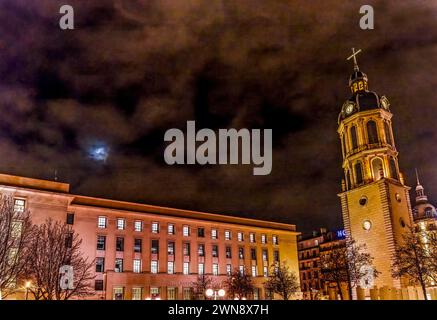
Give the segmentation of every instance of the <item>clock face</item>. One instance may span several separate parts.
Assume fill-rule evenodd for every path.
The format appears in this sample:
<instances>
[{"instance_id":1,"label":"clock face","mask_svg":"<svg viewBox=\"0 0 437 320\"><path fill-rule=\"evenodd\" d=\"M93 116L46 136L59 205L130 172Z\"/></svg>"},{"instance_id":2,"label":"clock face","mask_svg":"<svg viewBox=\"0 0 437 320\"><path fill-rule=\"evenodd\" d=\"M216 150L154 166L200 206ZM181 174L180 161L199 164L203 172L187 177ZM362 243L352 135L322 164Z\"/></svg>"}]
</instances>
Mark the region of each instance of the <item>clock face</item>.
<instances>
[{"instance_id":1,"label":"clock face","mask_svg":"<svg viewBox=\"0 0 437 320\"><path fill-rule=\"evenodd\" d=\"M353 104L348 104L346 107L345 112L346 110L346 114L351 114L354 108Z\"/></svg>"},{"instance_id":2,"label":"clock face","mask_svg":"<svg viewBox=\"0 0 437 320\"><path fill-rule=\"evenodd\" d=\"M372 225L372 224L370 220L365 220L363 223L363 229L367 231L369 231L371 229Z\"/></svg>"}]
</instances>

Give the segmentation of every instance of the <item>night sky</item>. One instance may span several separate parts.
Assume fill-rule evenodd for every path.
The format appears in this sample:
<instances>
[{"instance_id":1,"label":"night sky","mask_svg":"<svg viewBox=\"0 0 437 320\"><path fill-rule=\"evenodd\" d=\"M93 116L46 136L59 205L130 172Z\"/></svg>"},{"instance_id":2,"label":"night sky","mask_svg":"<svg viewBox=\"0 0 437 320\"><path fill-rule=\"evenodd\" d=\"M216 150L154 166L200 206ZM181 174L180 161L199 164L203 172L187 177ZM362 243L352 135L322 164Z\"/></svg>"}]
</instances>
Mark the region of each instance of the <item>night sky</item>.
<instances>
[{"instance_id":1,"label":"night sky","mask_svg":"<svg viewBox=\"0 0 437 320\"><path fill-rule=\"evenodd\" d=\"M218 213L295 223L300 231L309 231L323 226L334 228L342 226L339 197L342 176L340 146L336 130L338 113L350 93L346 83L353 66L346 58L354 47L363 49L358 59L361 70L368 74L370 89L390 98L397 147L400 152L400 165L409 185L415 186L414 168L418 168L425 189L432 201L437 202L437 173L435 167L437 156L436 92L437 82L437 1L365 1L195 0L94 0L0 0L0 172L52 180L56 169L59 181L70 183L73 193ZM169 166L164 161L164 132L171 128L185 128L187 120L196 120L196 128L273 128L273 170L269 176L252 176L252 165L204 166L197 165ZM375 30L364 31L359 28L359 9L362 4L373 4L375 11ZM75 30L63 31L58 27L61 4L71 4L75 10Z\"/></svg>"}]
</instances>

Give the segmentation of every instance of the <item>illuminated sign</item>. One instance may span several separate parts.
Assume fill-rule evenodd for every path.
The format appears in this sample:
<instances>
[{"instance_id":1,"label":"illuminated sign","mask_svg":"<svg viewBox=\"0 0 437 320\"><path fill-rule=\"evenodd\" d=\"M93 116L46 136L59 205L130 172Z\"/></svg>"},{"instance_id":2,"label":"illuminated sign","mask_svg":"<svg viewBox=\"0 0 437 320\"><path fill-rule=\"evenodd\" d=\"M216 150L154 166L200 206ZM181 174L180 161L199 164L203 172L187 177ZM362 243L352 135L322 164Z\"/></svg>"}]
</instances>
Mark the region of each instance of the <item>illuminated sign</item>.
<instances>
[{"instance_id":1,"label":"illuminated sign","mask_svg":"<svg viewBox=\"0 0 437 320\"><path fill-rule=\"evenodd\" d=\"M339 230L336 231L337 237L338 238L345 238L346 236L345 230L343 229Z\"/></svg>"}]
</instances>

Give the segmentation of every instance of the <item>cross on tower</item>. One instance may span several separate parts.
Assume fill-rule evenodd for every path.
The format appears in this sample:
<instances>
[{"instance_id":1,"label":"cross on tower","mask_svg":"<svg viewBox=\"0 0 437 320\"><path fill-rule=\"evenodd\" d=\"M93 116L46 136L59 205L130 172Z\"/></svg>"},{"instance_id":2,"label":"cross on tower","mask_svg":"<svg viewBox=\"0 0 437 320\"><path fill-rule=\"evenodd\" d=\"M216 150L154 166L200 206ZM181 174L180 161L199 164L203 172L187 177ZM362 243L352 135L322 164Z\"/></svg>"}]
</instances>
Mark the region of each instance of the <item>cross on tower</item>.
<instances>
[{"instance_id":1,"label":"cross on tower","mask_svg":"<svg viewBox=\"0 0 437 320\"><path fill-rule=\"evenodd\" d=\"M349 60L353 58L354 64L354 69L355 71L359 71L359 67L358 66L356 57L358 53L359 53L363 50L360 49L357 51L356 52L354 48L352 48L352 55L347 58L347 60Z\"/></svg>"}]
</instances>

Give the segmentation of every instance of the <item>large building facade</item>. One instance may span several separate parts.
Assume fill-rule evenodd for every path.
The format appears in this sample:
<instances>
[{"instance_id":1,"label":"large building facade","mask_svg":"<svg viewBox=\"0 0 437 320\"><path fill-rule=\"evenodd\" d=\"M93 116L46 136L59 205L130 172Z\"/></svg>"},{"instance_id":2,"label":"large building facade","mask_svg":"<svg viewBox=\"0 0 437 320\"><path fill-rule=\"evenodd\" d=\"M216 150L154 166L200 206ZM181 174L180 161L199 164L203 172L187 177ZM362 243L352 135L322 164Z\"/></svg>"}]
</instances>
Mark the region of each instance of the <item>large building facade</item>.
<instances>
[{"instance_id":1,"label":"large building facade","mask_svg":"<svg viewBox=\"0 0 437 320\"><path fill-rule=\"evenodd\" d=\"M374 266L381 274L369 286L386 286L400 288L401 281L392 277L391 270L391 263L396 245L402 238L402 234L407 230L406 225L412 225L412 218L409 194L410 188L405 185L399 168L398 155L392 130L392 115L389 102L387 98L369 90L368 76L359 69L354 52L354 70L349 79L349 84L352 94L350 98L344 103L338 119L338 132L341 142L343 161L342 166L344 174L340 196L344 226L347 234L359 243L365 243L368 251L374 258Z\"/></svg>"},{"instance_id":2,"label":"large building facade","mask_svg":"<svg viewBox=\"0 0 437 320\"><path fill-rule=\"evenodd\" d=\"M83 240L81 251L91 260L95 260L95 279L93 284L95 291L94 299L191 299L193 295L193 285L199 274L210 275L219 283L227 278L227 274L236 269L245 270L252 276L255 289L251 299L266 299L277 298L266 292L263 285L273 263L279 261L288 265L291 270L298 274L297 238L298 234L294 225L177 209L74 195L69 193L69 184L0 174L0 194L13 196L17 205L30 211L33 223L38 224L50 218L69 223Z\"/></svg>"}]
</instances>

